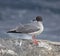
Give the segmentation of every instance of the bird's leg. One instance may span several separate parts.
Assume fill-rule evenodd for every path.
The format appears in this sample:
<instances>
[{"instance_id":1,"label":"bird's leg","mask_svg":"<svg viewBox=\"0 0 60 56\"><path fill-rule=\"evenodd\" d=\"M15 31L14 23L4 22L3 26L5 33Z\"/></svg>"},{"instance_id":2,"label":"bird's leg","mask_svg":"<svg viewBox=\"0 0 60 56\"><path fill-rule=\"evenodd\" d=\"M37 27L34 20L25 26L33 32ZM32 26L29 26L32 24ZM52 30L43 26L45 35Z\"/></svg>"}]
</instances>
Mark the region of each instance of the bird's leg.
<instances>
[{"instance_id":1,"label":"bird's leg","mask_svg":"<svg viewBox=\"0 0 60 56\"><path fill-rule=\"evenodd\" d=\"M35 45L38 45L38 41L36 40L35 35L32 36L33 42Z\"/></svg>"}]
</instances>

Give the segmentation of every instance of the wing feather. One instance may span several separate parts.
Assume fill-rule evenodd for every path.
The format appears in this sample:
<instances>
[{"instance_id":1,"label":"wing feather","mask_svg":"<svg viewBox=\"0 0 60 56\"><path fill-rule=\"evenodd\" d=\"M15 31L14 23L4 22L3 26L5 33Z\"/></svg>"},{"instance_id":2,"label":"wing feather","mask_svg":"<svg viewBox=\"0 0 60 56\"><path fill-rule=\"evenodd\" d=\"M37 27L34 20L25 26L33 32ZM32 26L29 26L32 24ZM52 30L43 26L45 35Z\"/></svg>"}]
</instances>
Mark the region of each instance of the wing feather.
<instances>
[{"instance_id":1,"label":"wing feather","mask_svg":"<svg viewBox=\"0 0 60 56\"><path fill-rule=\"evenodd\" d=\"M25 33L29 33L34 32L40 30L40 29L35 26L31 25L24 25L24 27L18 27L16 30L16 32Z\"/></svg>"}]
</instances>

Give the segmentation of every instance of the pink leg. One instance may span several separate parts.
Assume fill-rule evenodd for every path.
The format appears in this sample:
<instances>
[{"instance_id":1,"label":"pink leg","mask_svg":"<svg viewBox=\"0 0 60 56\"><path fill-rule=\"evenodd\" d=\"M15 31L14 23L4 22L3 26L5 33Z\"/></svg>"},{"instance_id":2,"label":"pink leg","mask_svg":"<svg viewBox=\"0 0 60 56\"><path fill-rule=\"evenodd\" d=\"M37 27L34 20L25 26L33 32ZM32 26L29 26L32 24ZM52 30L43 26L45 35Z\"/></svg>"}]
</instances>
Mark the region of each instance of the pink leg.
<instances>
[{"instance_id":1,"label":"pink leg","mask_svg":"<svg viewBox=\"0 0 60 56\"><path fill-rule=\"evenodd\" d=\"M38 41L36 40L35 35L32 36L33 42L35 45L38 45Z\"/></svg>"}]
</instances>

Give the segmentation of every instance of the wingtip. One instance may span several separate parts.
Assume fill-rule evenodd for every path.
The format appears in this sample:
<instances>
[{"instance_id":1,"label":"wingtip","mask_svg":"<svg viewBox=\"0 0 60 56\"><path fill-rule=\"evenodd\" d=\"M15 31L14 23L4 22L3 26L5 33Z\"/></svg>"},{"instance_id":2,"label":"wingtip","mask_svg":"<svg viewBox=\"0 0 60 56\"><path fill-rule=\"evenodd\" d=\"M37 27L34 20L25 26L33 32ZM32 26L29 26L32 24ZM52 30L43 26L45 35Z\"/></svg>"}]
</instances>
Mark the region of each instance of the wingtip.
<instances>
[{"instance_id":1,"label":"wingtip","mask_svg":"<svg viewBox=\"0 0 60 56\"><path fill-rule=\"evenodd\" d=\"M11 33L11 31L9 31L6 33Z\"/></svg>"},{"instance_id":2,"label":"wingtip","mask_svg":"<svg viewBox=\"0 0 60 56\"><path fill-rule=\"evenodd\" d=\"M15 31L9 31L6 33L15 33L17 31L13 30Z\"/></svg>"}]
</instances>

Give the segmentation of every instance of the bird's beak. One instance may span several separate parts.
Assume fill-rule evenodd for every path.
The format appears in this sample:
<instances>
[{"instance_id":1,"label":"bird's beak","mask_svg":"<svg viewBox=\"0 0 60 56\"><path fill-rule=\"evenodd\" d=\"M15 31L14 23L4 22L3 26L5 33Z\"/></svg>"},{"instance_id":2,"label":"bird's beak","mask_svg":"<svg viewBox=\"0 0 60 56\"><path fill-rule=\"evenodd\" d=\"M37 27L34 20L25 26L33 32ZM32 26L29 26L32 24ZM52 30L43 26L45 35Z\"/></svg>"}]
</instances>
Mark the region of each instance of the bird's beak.
<instances>
[{"instance_id":1,"label":"bird's beak","mask_svg":"<svg viewBox=\"0 0 60 56\"><path fill-rule=\"evenodd\" d=\"M33 19L33 21L36 21L36 19Z\"/></svg>"}]
</instances>

